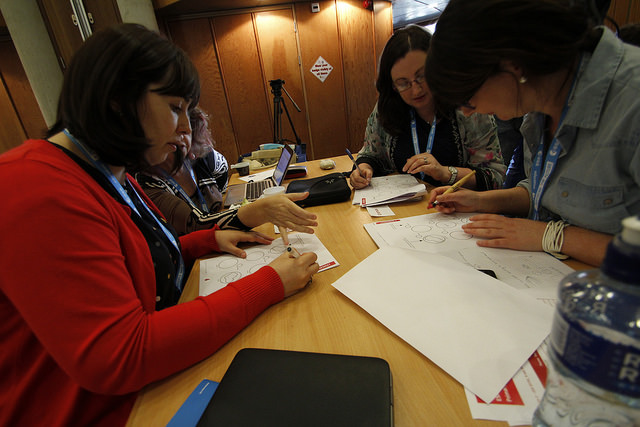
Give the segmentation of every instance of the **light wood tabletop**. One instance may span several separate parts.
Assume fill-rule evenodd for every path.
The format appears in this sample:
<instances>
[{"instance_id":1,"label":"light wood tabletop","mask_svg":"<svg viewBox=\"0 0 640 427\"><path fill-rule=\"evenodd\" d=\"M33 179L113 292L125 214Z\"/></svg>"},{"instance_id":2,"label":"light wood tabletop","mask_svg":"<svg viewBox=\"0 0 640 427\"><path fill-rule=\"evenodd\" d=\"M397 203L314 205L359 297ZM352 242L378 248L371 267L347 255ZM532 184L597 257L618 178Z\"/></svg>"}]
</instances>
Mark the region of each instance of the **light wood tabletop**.
<instances>
[{"instance_id":1,"label":"light wood tabletop","mask_svg":"<svg viewBox=\"0 0 640 427\"><path fill-rule=\"evenodd\" d=\"M236 353L243 348L251 347L379 357L389 362L393 379L395 426L507 426L507 423L472 419L463 388L458 382L349 299L330 285L378 249L362 224L386 219L371 217L364 208L353 206L350 200L340 203L306 208L319 216L315 233L341 266L314 275L312 284L301 292L271 307L260 315L246 328L209 358L173 376L145 387L139 395L128 422L129 426L165 425L202 379L220 381ZM420 201L391 204L397 218L427 214L427 196ZM306 162L309 177L351 170L352 164L346 155L333 158L337 165L333 170L320 170L319 160ZM198 296L199 266L196 262L186 285L182 300L190 300ZM262 232L274 236L273 226L269 224L256 228ZM592 267L573 261L568 261L571 268L584 269ZM237 175L233 175L231 183L238 181Z\"/></svg>"}]
</instances>

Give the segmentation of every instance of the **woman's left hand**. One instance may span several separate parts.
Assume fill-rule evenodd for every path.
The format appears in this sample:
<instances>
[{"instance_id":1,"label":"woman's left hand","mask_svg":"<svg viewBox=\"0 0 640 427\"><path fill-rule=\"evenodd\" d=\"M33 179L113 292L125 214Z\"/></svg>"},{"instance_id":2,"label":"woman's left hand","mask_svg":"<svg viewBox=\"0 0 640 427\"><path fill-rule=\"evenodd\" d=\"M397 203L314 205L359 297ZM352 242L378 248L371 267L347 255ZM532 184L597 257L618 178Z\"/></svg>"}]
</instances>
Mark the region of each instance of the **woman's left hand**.
<instances>
[{"instance_id":1,"label":"woman's left hand","mask_svg":"<svg viewBox=\"0 0 640 427\"><path fill-rule=\"evenodd\" d=\"M436 180L442 182L447 182L450 177L450 172L446 166L442 166L432 154L426 153L420 153L409 158L403 167L402 171L411 174L422 172Z\"/></svg>"},{"instance_id":2,"label":"woman's left hand","mask_svg":"<svg viewBox=\"0 0 640 427\"><path fill-rule=\"evenodd\" d=\"M226 252L241 258L246 258L246 252L238 247L237 245L242 242L252 242L264 244L270 244L274 239L261 233L255 231L247 232L235 230L217 230L215 233L216 242L221 252Z\"/></svg>"},{"instance_id":3,"label":"woman's left hand","mask_svg":"<svg viewBox=\"0 0 640 427\"><path fill-rule=\"evenodd\" d=\"M546 222L532 220L520 218L509 218L501 215L491 214L479 214L471 217L470 222L462 226L463 230L467 233L487 240L480 240L476 243L481 247L504 248L527 251L542 251L542 239L546 226Z\"/></svg>"}]
</instances>

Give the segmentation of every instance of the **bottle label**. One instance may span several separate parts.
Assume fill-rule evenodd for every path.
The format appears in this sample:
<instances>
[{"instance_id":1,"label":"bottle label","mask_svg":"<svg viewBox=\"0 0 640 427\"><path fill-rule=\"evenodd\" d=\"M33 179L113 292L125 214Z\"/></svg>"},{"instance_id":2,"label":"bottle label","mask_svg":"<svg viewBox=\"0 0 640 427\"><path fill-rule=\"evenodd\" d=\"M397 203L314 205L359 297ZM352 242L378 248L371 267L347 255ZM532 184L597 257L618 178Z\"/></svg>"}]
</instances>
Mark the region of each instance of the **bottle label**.
<instances>
[{"instance_id":1,"label":"bottle label","mask_svg":"<svg viewBox=\"0 0 640 427\"><path fill-rule=\"evenodd\" d=\"M640 397L640 349L629 345L613 342L585 329L580 322L570 320L563 314L556 310L550 338L553 350L564 366L580 378L605 390L635 398Z\"/></svg>"}]
</instances>

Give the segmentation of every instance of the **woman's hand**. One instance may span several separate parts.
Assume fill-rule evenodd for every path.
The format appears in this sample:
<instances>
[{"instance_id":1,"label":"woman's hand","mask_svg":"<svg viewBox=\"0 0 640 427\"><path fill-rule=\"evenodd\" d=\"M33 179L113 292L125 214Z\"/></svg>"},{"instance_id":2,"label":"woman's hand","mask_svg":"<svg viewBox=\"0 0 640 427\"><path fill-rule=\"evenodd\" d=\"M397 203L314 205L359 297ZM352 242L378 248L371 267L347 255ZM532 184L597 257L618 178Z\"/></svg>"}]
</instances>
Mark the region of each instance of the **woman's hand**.
<instances>
[{"instance_id":1,"label":"woman's hand","mask_svg":"<svg viewBox=\"0 0 640 427\"><path fill-rule=\"evenodd\" d=\"M313 275L319 270L319 266L316 262L317 258L316 254L311 252L304 253L296 258L292 257L286 252L272 261L269 265L278 273L283 284L285 297L292 295L305 287L311 280Z\"/></svg>"},{"instance_id":2,"label":"woman's hand","mask_svg":"<svg viewBox=\"0 0 640 427\"><path fill-rule=\"evenodd\" d=\"M403 167L402 171L411 174L422 172L427 175L440 182L448 182L451 176L448 167L442 166L432 154L426 153L422 153L413 156L408 159Z\"/></svg>"},{"instance_id":3,"label":"woman's hand","mask_svg":"<svg viewBox=\"0 0 640 427\"><path fill-rule=\"evenodd\" d=\"M527 251L542 251L542 240L547 223L545 222L519 218L509 218L501 215L491 214L482 214L472 216L469 223L462 226L463 230L467 233L487 240L479 240L477 243L479 247L504 248Z\"/></svg>"},{"instance_id":4,"label":"woman's hand","mask_svg":"<svg viewBox=\"0 0 640 427\"><path fill-rule=\"evenodd\" d=\"M217 230L215 233L215 240L221 252L226 252L241 258L246 258L246 252L236 246L241 242L252 242L264 244L270 244L274 239L261 233L253 231L251 232L247 232L235 230Z\"/></svg>"},{"instance_id":5,"label":"woman's hand","mask_svg":"<svg viewBox=\"0 0 640 427\"><path fill-rule=\"evenodd\" d=\"M438 187L431 190L429 200L429 207L432 207L437 198L438 203L436 206L437 211L442 213L465 212L477 212L481 211L480 204L480 193L472 190L463 189L444 195L443 193L451 187L448 186L441 187Z\"/></svg>"},{"instance_id":6,"label":"woman's hand","mask_svg":"<svg viewBox=\"0 0 640 427\"><path fill-rule=\"evenodd\" d=\"M238 212L238 217L243 223L249 227L256 227L265 223L270 222L279 227L285 227L292 230L306 233L313 234L314 230L309 227L318 226L316 215L305 210L293 202L305 199L309 193L304 193L294 193L277 195L261 198L247 205L241 207Z\"/></svg>"},{"instance_id":7,"label":"woman's hand","mask_svg":"<svg viewBox=\"0 0 640 427\"><path fill-rule=\"evenodd\" d=\"M350 182L351 186L355 189L360 189L365 187L369 185L373 176L373 169L370 164L366 163L360 163L357 168L352 171L350 175ZM362 171L362 174L359 172Z\"/></svg>"}]
</instances>

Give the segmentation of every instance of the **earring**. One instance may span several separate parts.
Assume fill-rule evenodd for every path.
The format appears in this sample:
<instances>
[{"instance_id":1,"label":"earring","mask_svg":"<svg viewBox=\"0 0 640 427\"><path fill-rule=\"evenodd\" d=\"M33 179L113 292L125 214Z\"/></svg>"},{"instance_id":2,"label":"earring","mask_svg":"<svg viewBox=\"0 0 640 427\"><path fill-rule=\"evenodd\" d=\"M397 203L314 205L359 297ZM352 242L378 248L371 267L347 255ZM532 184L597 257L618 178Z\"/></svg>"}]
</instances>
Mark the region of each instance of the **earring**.
<instances>
[{"instance_id":1,"label":"earring","mask_svg":"<svg viewBox=\"0 0 640 427\"><path fill-rule=\"evenodd\" d=\"M519 79L519 83L523 84L527 82L527 78L525 76L521 76Z\"/></svg>"}]
</instances>

